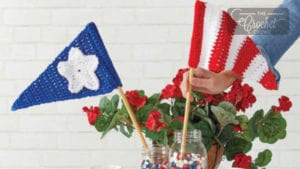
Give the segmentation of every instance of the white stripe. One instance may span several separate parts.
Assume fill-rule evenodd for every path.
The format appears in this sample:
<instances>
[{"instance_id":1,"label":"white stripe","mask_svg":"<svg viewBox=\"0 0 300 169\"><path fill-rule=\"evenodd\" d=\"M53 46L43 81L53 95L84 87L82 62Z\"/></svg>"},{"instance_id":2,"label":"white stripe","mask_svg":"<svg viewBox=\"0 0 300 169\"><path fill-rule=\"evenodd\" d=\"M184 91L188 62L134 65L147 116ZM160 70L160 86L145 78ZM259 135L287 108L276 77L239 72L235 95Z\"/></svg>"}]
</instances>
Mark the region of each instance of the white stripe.
<instances>
[{"instance_id":1,"label":"white stripe","mask_svg":"<svg viewBox=\"0 0 300 169\"><path fill-rule=\"evenodd\" d=\"M239 52L241 48L245 42L247 37L246 35L236 35L234 34L232 38L232 40L229 50L228 57L226 63L225 70L232 70L234 66ZM236 29L238 27L237 25ZM237 31L237 29L234 30Z\"/></svg>"},{"instance_id":2,"label":"white stripe","mask_svg":"<svg viewBox=\"0 0 300 169\"><path fill-rule=\"evenodd\" d=\"M217 38L218 33L221 25L222 19L222 11L220 7L215 5L209 5L207 2L204 16L203 36L202 45L202 51L201 53L199 66L203 68L209 69L208 68L209 62L214 44Z\"/></svg>"},{"instance_id":3,"label":"white stripe","mask_svg":"<svg viewBox=\"0 0 300 169\"><path fill-rule=\"evenodd\" d=\"M257 81L260 81L267 71L269 70L267 61L266 60L261 54L258 54L252 61L247 69L244 74L244 77L247 78Z\"/></svg>"}]
</instances>

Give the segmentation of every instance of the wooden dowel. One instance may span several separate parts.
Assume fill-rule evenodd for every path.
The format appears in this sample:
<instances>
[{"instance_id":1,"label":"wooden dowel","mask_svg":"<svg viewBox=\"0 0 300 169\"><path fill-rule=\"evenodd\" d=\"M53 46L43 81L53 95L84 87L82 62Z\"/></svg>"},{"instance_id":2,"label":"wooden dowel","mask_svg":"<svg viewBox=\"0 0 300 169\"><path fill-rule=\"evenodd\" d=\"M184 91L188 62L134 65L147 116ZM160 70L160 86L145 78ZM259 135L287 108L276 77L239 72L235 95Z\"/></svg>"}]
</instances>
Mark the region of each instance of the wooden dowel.
<instances>
[{"instance_id":1,"label":"wooden dowel","mask_svg":"<svg viewBox=\"0 0 300 169\"><path fill-rule=\"evenodd\" d=\"M184 121L182 133L181 151L180 159L181 157L181 160L184 156L186 151L186 139L188 128L189 119L190 109L190 103L192 95L192 87L189 81L192 79L194 73L194 69L192 68L190 68L189 73L188 87L186 97L185 111L184 116Z\"/></svg>"},{"instance_id":2,"label":"wooden dowel","mask_svg":"<svg viewBox=\"0 0 300 169\"><path fill-rule=\"evenodd\" d=\"M135 116L127 99L122 88L123 87L118 87L118 91L121 97L130 117L141 141L146 152L149 157L151 162L153 163L153 161L150 150L143 135L139 125L138 124Z\"/></svg>"}]
</instances>

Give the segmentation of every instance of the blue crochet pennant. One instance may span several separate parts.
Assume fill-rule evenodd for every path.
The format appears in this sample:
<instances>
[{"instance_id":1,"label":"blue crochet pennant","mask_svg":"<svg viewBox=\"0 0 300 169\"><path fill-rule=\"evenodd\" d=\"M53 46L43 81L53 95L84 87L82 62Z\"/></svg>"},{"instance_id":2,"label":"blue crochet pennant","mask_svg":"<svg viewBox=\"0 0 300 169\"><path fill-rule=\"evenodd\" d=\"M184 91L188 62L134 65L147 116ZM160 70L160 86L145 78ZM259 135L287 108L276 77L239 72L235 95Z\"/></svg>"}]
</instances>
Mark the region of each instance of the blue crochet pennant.
<instances>
[{"instance_id":1,"label":"blue crochet pennant","mask_svg":"<svg viewBox=\"0 0 300 169\"><path fill-rule=\"evenodd\" d=\"M29 85L20 95L14 103L11 109L14 111L20 109L40 104L79 98L104 94L108 93L117 88L123 86L118 75L106 50L103 42L94 23L89 23L81 33L75 38L73 42L63 50L38 78Z\"/></svg>"}]
</instances>

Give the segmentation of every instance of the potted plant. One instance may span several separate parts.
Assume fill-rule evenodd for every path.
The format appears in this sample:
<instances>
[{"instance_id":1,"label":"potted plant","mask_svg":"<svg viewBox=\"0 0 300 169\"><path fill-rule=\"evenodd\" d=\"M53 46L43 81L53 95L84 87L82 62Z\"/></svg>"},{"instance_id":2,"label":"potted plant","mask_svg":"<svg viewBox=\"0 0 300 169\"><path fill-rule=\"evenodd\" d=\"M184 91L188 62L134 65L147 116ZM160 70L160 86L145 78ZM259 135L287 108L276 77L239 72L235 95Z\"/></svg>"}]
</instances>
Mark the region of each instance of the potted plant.
<instances>
[{"instance_id":1,"label":"potted plant","mask_svg":"<svg viewBox=\"0 0 300 169\"><path fill-rule=\"evenodd\" d=\"M284 96L280 97L278 106L272 106L267 112L262 109L255 111L251 117L245 111L256 102L256 98L253 93L253 88L247 84L244 84L240 81L236 81L228 92L216 95L210 95L193 91L193 98L191 104L191 109L188 129L201 129L203 142L208 152L208 168L211 169L216 167L220 161L223 154L228 161L233 161L233 167L248 168L254 169L267 166L271 160L272 154L271 150L267 149L263 150L254 158L247 154L253 147L253 141L258 138L261 143L273 144L286 137L286 121L280 112L289 111L292 104L288 97ZM135 114L137 120L145 137L160 145L171 145L173 142L173 135L174 131L182 129L183 124L184 110L186 101L183 97L179 86L182 80L183 73L189 69L180 69L174 78L172 84L168 84L160 93L156 93L148 97L143 90L134 90L126 92L126 96ZM87 113L90 124L95 126L96 130L101 133L103 138L109 131L114 129L120 132L127 137L131 138L134 128L124 104L120 100L118 95L114 95L110 99L106 97L102 97L98 106L84 107L83 111Z\"/></svg>"}]
</instances>

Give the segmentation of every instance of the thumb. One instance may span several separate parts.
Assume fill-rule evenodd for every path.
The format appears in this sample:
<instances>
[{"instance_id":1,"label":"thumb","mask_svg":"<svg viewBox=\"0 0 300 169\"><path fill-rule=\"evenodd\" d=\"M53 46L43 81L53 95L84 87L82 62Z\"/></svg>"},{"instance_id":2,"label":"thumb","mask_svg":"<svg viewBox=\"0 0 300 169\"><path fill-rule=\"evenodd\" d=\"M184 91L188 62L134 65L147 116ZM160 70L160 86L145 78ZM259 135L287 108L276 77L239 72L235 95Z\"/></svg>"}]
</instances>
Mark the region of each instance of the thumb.
<instances>
[{"instance_id":1,"label":"thumb","mask_svg":"<svg viewBox=\"0 0 300 169\"><path fill-rule=\"evenodd\" d=\"M186 98L186 94L188 89L188 72L186 72L183 74L183 78L182 81L180 85L180 89L184 98Z\"/></svg>"}]
</instances>

